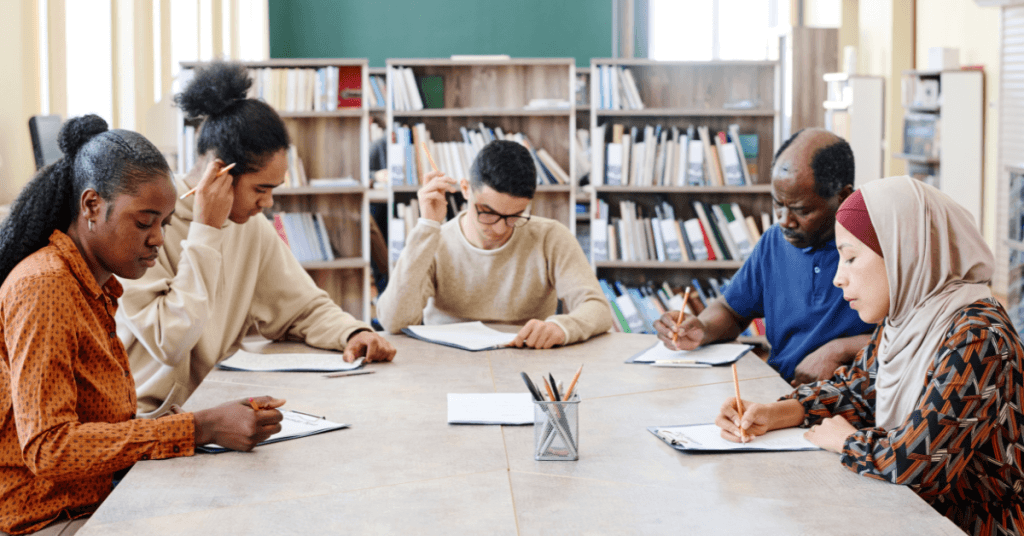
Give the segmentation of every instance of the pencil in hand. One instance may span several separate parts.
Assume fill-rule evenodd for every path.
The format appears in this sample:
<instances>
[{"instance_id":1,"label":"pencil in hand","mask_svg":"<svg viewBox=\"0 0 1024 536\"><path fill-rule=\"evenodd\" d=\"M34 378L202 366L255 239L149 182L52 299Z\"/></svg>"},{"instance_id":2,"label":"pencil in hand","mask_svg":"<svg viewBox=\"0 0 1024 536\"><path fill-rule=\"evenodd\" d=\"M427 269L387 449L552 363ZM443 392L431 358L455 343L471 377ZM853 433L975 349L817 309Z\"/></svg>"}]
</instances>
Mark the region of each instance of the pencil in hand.
<instances>
[{"instance_id":1,"label":"pencil in hand","mask_svg":"<svg viewBox=\"0 0 1024 536\"><path fill-rule=\"evenodd\" d=\"M689 296L691 291L691 287L687 286L685 290L683 300L683 304L680 310L675 323L672 337L672 341L674 345L678 345L678 330L684 317L684 312L686 307L688 303Z\"/></svg>"},{"instance_id":2,"label":"pencil in hand","mask_svg":"<svg viewBox=\"0 0 1024 536\"><path fill-rule=\"evenodd\" d=\"M227 173L237 165L233 163L226 166L219 171L216 175L216 177L220 177ZM180 197L182 200L196 193L198 186L196 186L181 196Z\"/></svg>"},{"instance_id":3,"label":"pencil in hand","mask_svg":"<svg viewBox=\"0 0 1024 536\"><path fill-rule=\"evenodd\" d=\"M738 415L741 442L746 443L748 439L742 427L742 421L744 410L740 393L739 383L736 363L733 363L731 368L733 377L735 392L735 397Z\"/></svg>"}]
</instances>

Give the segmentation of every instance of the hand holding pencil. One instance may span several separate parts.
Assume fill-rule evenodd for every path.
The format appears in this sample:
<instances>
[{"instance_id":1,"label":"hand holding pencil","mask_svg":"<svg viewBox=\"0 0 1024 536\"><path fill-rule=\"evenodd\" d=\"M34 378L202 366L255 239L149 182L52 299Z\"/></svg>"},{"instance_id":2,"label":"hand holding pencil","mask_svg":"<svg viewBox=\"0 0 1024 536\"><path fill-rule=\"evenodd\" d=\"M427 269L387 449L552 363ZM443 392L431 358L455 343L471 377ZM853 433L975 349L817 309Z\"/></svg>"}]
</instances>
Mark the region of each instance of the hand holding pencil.
<instances>
[{"instance_id":1,"label":"hand holding pencil","mask_svg":"<svg viewBox=\"0 0 1024 536\"><path fill-rule=\"evenodd\" d=\"M195 193L195 200L193 208L193 217L194 221L217 228L221 227L230 215L234 201L234 178L229 172L236 164L225 165L220 159L214 159L206 166L203 177L195 188L181 196L183 200L191 194Z\"/></svg>"},{"instance_id":2,"label":"hand holding pencil","mask_svg":"<svg viewBox=\"0 0 1024 536\"><path fill-rule=\"evenodd\" d=\"M685 314L683 310L678 311L670 311L663 314L654 324L659 339L669 350L693 350L700 346L705 336L705 324L696 316ZM690 290L688 286L684 299L684 304L688 299Z\"/></svg>"},{"instance_id":3,"label":"hand holding pencil","mask_svg":"<svg viewBox=\"0 0 1024 536\"><path fill-rule=\"evenodd\" d=\"M445 193L458 191L458 182L452 178L439 171L425 143L420 145L430 162L433 170L424 176L425 183L417 193L421 217L443 223L447 213L448 204Z\"/></svg>"}]
</instances>

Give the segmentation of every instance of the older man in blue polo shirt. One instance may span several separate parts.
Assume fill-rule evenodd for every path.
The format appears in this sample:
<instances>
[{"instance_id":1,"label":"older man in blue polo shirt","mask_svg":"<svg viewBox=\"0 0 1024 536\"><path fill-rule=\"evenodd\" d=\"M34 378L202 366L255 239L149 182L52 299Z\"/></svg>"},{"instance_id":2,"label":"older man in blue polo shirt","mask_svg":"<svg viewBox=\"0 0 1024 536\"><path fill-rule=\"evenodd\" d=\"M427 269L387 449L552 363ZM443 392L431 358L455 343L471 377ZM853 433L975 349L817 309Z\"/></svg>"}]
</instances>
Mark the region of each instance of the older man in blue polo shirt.
<instances>
[{"instance_id":1,"label":"older man in blue polo shirt","mask_svg":"<svg viewBox=\"0 0 1024 536\"><path fill-rule=\"evenodd\" d=\"M764 317L771 352L768 363L795 386L829 378L839 366L850 363L860 349L867 345L873 326L863 322L844 300L842 291L832 284L839 260L834 239L835 212L853 190L854 164L852 151L845 140L825 130L807 129L795 134L781 146L775 157L772 170L772 188L773 202L779 221L764 233L751 255L725 289L723 298L714 301L697 317L687 316L678 328L678 344L672 342L676 312L668 312L655 323L659 337L667 347L674 349L692 349L711 342L734 339L756 318Z\"/></svg>"}]
</instances>

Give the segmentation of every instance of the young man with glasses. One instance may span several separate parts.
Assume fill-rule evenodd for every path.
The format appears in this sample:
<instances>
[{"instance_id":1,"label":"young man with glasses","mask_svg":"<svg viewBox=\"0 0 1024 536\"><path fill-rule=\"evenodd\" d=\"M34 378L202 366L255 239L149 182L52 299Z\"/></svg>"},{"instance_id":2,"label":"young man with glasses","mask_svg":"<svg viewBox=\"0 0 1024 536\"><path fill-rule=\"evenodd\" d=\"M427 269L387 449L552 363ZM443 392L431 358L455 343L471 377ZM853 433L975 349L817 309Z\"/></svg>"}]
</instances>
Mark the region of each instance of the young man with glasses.
<instances>
[{"instance_id":1,"label":"young man with glasses","mask_svg":"<svg viewBox=\"0 0 1024 536\"><path fill-rule=\"evenodd\" d=\"M546 348L579 342L611 329L609 306L580 246L569 230L557 221L528 214L536 186L536 168L527 149L512 141L493 141L481 150L470 169L470 180L457 181L438 172L426 174L426 184L417 192L421 217L406 241L406 245L377 304L378 320L391 333L414 324L440 324L475 320L524 325L513 344L519 347ZM446 193L459 187L468 202L468 209L442 225L447 211ZM556 314L559 300L563 302L564 314Z\"/></svg>"}]
</instances>

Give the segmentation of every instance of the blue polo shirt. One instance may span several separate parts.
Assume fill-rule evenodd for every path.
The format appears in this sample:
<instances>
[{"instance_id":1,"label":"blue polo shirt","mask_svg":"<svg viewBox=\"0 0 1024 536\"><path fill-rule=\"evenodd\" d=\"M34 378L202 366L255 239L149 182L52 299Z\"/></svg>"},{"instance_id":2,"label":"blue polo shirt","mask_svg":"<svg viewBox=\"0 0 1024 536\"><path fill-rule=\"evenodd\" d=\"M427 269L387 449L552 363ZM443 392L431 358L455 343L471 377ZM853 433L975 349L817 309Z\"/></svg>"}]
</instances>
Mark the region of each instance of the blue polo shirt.
<instances>
[{"instance_id":1,"label":"blue polo shirt","mask_svg":"<svg viewBox=\"0 0 1024 536\"><path fill-rule=\"evenodd\" d=\"M767 338L772 347L768 363L788 381L793 379L796 367L805 356L831 340L871 332L875 326L864 323L843 299L842 290L832 284L840 258L833 240L816 247L799 249L786 241L778 225L773 225L759 240L750 256L724 290L724 299L737 314L747 318L764 317Z\"/></svg>"}]
</instances>

